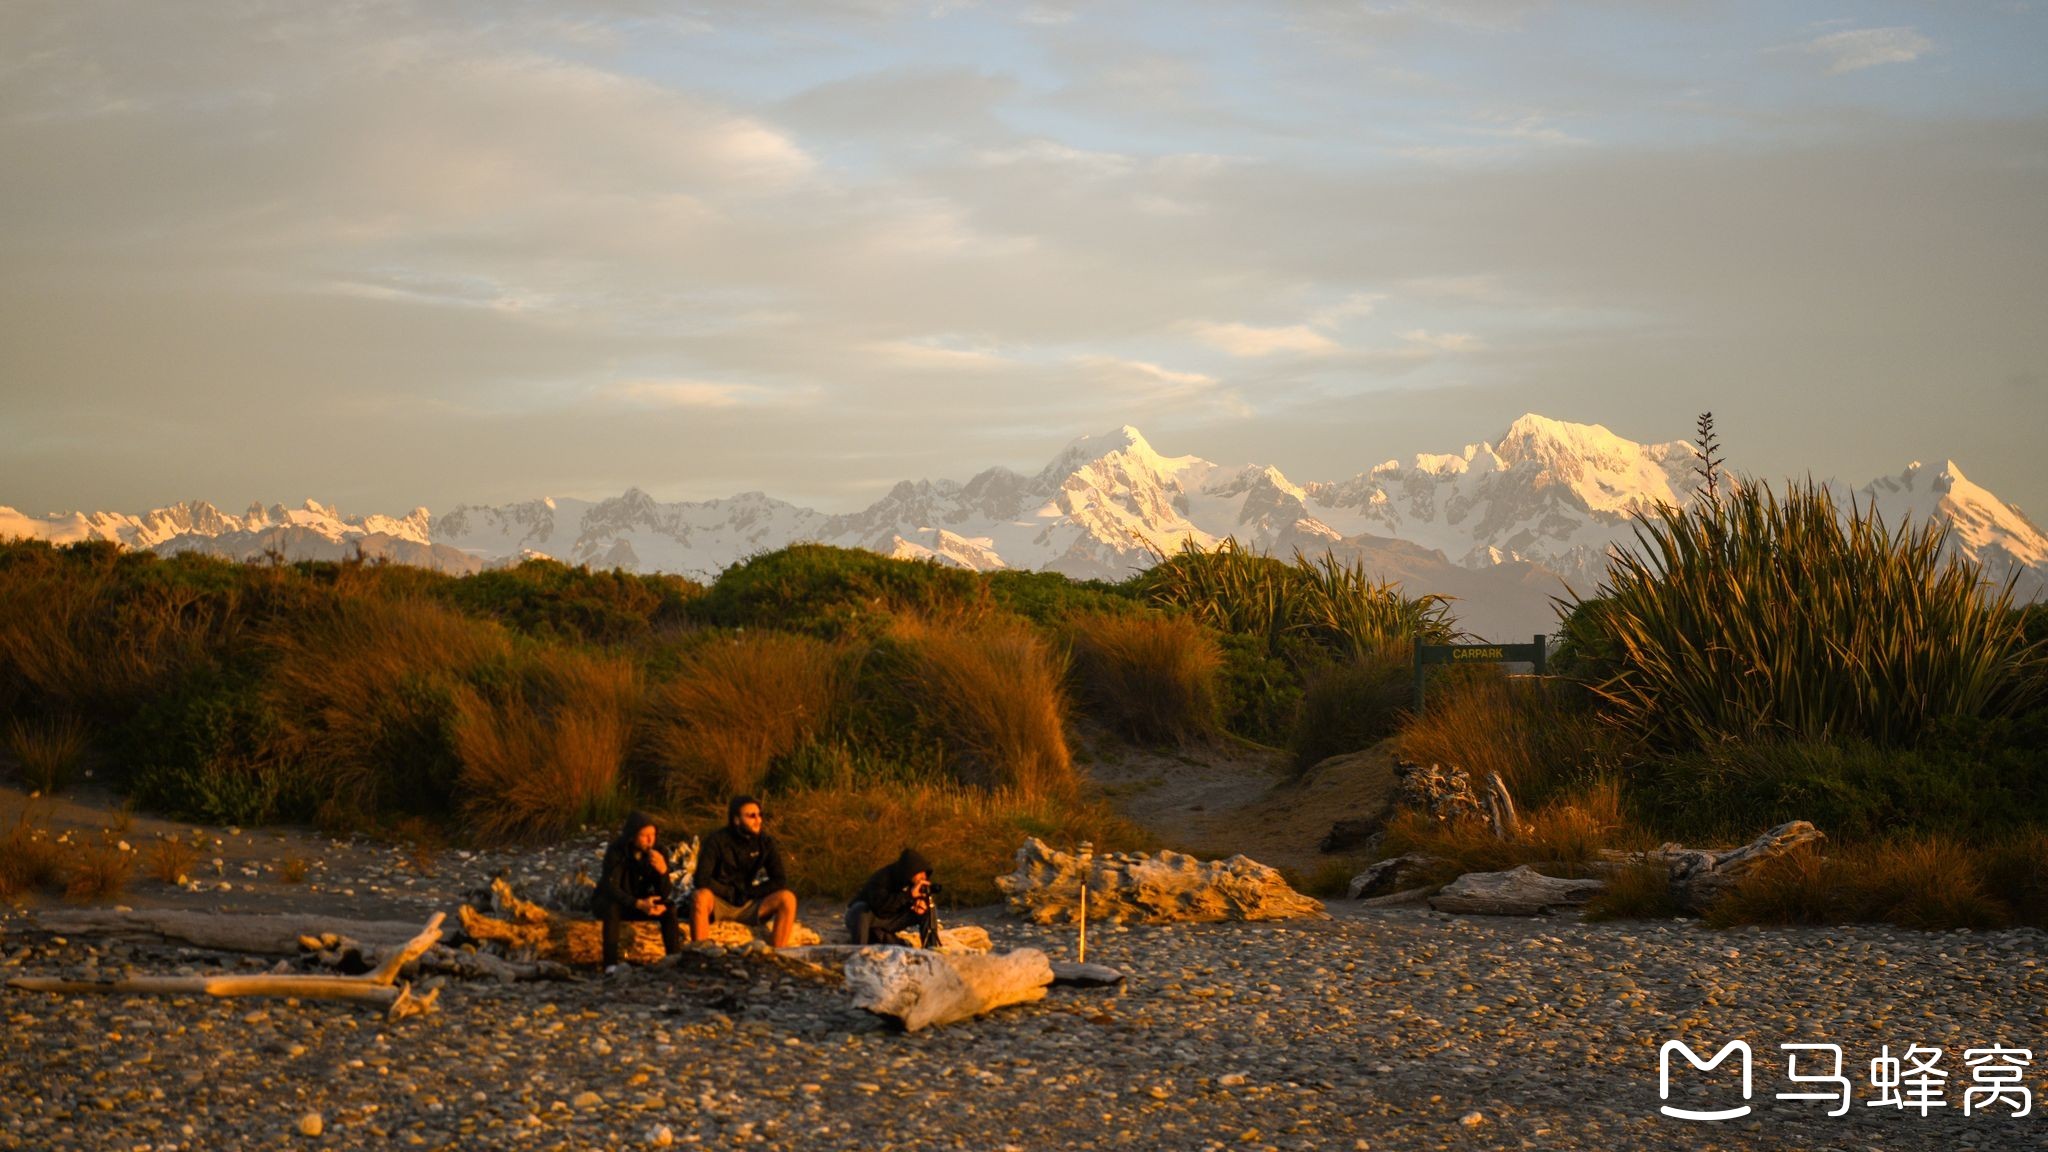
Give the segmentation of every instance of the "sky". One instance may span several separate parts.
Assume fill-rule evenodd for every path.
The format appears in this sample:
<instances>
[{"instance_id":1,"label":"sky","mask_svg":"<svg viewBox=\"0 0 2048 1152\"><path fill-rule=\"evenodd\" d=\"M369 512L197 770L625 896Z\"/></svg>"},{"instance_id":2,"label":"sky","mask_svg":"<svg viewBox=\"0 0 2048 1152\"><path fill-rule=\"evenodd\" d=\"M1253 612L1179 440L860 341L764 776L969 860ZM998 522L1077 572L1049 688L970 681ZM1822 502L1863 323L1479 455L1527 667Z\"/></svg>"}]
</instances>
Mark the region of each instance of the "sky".
<instances>
[{"instance_id":1,"label":"sky","mask_svg":"<svg viewBox=\"0 0 2048 1152\"><path fill-rule=\"evenodd\" d=\"M0 503L26 512L318 500L358 514L642 489L665 501L760 490L831 512L861 508L897 480L1040 466L1072 437L1135 424L1161 452L1276 465L1296 481L1344 479L1387 459L1496 439L1524 411L1595 424L1645 443L1683 438L1712 409L1729 462L1745 472L1863 481L1951 457L1974 481L2048 519L2048 3L1677 0L1230 3L677 2L11 0L0 8Z\"/></svg>"}]
</instances>

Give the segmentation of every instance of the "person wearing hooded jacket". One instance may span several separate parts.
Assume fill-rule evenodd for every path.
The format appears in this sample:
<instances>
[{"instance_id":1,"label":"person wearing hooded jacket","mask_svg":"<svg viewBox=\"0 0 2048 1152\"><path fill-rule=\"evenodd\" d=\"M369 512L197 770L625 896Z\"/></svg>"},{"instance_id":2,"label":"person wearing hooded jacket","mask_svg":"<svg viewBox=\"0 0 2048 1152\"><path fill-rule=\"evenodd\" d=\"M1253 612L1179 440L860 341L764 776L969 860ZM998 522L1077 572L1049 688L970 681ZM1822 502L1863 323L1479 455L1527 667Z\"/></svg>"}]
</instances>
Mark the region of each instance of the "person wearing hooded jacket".
<instances>
[{"instance_id":1,"label":"person wearing hooded jacket","mask_svg":"<svg viewBox=\"0 0 2048 1152\"><path fill-rule=\"evenodd\" d=\"M672 885L666 860L656 847L658 832L652 819L638 811L627 816L619 836L607 847L591 902L592 913L602 922L602 963L608 972L619 964L621 924L625 921L658 921L665 951L672 954L681 949L681 933L677 913L669 901Z\"/></svg>"},{"instance_id":2,"label":"person wearing hooded jacket","mask_svg":"<svg viewBox=\"0 0 2048 1152\"><path fill-rule=\"evenodd\" d=\"M703 838L693 875L692 940L704 941L714 920L769 925L771 945L779 949L790 945L797 918L797 900L788 887L784 860L777 841L763 830L765 815L756 798L742 795L729 802L727 826Z\"/></svg>"},{"instance_id":3,"label":"person wearing hooded jacket","mask_svg":"<svg viewBox=\"0 0 2048 1152\"><path fill-rule=\"evenodd\" d=\"M917 850L905 847L898 859L870 876L846 911L846 924L850 942L856 945L899 943L896 933L917 926L922 947L931 948L939 943L931 865Z\"/></svg>"}]
</instances>

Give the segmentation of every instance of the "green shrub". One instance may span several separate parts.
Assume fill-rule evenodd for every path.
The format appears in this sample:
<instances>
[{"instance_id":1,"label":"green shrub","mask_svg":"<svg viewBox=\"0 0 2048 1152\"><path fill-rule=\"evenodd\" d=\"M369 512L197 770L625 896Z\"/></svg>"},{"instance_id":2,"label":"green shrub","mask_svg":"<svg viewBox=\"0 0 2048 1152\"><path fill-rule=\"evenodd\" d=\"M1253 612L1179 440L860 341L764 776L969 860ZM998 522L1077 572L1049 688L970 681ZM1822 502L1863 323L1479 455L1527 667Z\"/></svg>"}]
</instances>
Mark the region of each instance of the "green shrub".
<instances>
[{"instance_id":1,"label":"green shrub","mask_svg":"<svg viewBox=\"0 0 2048 1152\"><path fill-rule=\"evenodd\" d=\"M1092 614L1070 617L1067 633L1073 658L1073 673L1084 709L1132 741L1182 744L1214 735L1219 726L1218 688L1223 657L1214 635L1186 617L1130 614Z\"/></svg>"},{"instance_id":2,"label":"green shrub","mask_svg":"<svg viewBox=\"0 0 2048 1152\"><path fill-rule=\"evenodd\" d=\"M1130 584L1113 584L1098 580L1075 580L1058 573L1004 569L989 573L983 578L995 605L1041 625L1057 625L1076 615L1121 615L1138 613L1144 610Z\"/></svg>"},{"instance_id":3,"label":"green shrub","mask_svg":"<svg viewBox=\"0 0 2048 1152\"><path fill-rule=\"evenodd\" d=\"M1576 604L1565 621L1571 665L1592 683L1616 721L1665 750L1711 748L1725 741L1862 739L1889 746L1911 745L1943 718L1995 714L2024 707L2038 684L2040 649L2027 646L2023 618L2009 609L2011 589L1989 598L1980 591L1978 566L1945 557L1947 527L1935 522L1889 532L1874 512L1855 507L1845 518L1826 489L1808 485L1778 497L1767 486L1753 485L1685 511L1667 506L1636 524L1638 548L1613 557L1596 605Z\"/></svg>"},{"instance_id":4,"label":"green shrub","mask_svg":"<svg viewBox=\"0 0 2048 1152\"><path fill-rule=\"evenodd\" d=\"M1219 686L1222 723L1229 732L1267 746L1285 744L1293 731L1303 692L1301 678L1289 658L1269 654L1264 638L1225 633L1218 637L1223 660Z\"/></svg>"},{"instance_id":5,"label":"green shrub","mask_svg":"<svg viewBox=\"0 0 2048 1152\"><path fill-rule=\"evenodd\" d=\"M1410 662L1405 653L1397 651L1378 658L1329 665L1311 676L1303 693L1289 743L1296 772L1303 772L1327 757L1367 749L1392 736L1409 712L1412 696Z\"/></svg>"},{"instance_id":6,"label":"green shrub","mask_svg":"<svg viewBox=\"0 0 2048 1152\"><path fill-rule=\"evenodd\" d=\"M876 636L898 612L952 618L983 615L990 607L986 588L977 574L927 561L896 560L869 551L814 544L800 544L755 556L726 569L703 596L689 603L689 615L698 622L726 628L767 628L803 632L827 639Z\"/></svg>"},{"instance_id":7,"label":"green shrub","mask_svg":"<svg viewBox=\"0 0 2048 1152\"><path fill-rule=\"evenodd\" d=\"M487 570L440 586L439 593L468 614L496 619L526 635L555 641L615 644L642 639L653 633L686 623L689 603L705 593L703 586L681 577L661 574L639 575L616 570L598 571L535 558L510 568Z\"/></svg>"},{"instance_id":8,"label":"green shrub","mask_svg":"<svg viewBox=\"0 0 2048 1152\"><path fill-rule=\"evenodd\" d=\"M128 728L129 791L139 803L177 818L201 822L251 825L308 818L317 804L322 785L294 754L292 736L282 715L254 677L209 668L187 676L170 690L149 701Z\"/></svg>"}]
</instances>

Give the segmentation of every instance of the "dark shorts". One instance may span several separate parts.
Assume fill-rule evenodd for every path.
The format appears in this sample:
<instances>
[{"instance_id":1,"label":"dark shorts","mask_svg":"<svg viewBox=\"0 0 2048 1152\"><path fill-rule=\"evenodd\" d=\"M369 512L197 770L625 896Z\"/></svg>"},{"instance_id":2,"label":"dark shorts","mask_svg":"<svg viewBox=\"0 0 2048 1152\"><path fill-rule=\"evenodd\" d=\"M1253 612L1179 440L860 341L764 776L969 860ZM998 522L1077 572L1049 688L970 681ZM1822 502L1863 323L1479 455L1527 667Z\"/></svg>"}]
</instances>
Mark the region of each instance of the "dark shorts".
<instances>
[{"instance_id":1,"label":"dark shorts","mask_svg":"<svg viewBox=\"0 0 2048 1152\"><path fill-rule=\"evenodd\" d=\"M711 918L713 922L735 922L752 925L759 925L765 923L762 906L765 898L756 898L739 905L730 904L712 892L713 905Z\"/></svg>"}]
</instances>

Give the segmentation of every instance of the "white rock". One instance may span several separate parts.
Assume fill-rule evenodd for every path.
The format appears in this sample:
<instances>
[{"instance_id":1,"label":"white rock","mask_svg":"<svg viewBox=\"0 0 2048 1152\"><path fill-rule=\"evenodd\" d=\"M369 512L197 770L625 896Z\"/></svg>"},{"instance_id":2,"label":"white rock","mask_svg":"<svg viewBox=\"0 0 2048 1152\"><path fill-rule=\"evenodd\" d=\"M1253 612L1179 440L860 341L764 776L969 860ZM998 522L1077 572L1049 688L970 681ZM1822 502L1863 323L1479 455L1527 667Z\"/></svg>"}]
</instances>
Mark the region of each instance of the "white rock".
<instances>
[{"instance_id":1,"label":"white rock","mask_svg":"<svg viewBox=\"0 0 2048 1152\"><path fill-rule=\"evenodd\" d=\"M1022 949L1002 954L947 953L882 946L865 948L846 960L845 981L856 1007L900 1019L908 1031L965 1020L1011 1004L1042 1000L1054 976L1047 955L1037 949Z\"/></svg>"}]
</instances>

